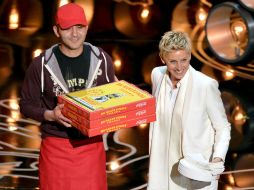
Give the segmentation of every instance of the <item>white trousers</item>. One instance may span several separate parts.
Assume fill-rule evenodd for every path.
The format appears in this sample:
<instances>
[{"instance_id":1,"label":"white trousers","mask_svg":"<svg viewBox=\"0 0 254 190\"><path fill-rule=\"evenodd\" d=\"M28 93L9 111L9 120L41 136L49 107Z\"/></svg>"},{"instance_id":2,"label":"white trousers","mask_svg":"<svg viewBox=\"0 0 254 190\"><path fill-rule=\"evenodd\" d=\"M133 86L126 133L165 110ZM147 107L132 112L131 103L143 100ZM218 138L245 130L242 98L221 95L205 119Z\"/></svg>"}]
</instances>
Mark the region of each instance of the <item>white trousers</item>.
<instances>
[{"instance_id":1,"label":"white trousers","mask_svg":"<svg viewBox=\"0 0 254 190\"><path fill-rule=\"evenodd\" d=\"M190 180L190 184L189 182L190 185L188 186L191 186L186 189L189 190L197 190L195 189L200 190L217 190L218 188L218 180L215 180L211 181L211 183L210 184L206 182L202 182L194 180Z\"/></svg>"},{"instance_id":2,"label":"white trousers","mask_svg":"<svg viewBox=\"0 0 254 190\"><path fill-rule=\"evenodd\" d=\"M218 188L218 180L215 180L211 182L203 182L190 179L183 176L181 176L181 181L183 182L185 182L180 185L175 183L170 180L172 182L170 182L168 187L161 187L158 183L156 187L154 186L152 187L148 185L147 190L217 190Z\"/></svg>"}]
</instances>

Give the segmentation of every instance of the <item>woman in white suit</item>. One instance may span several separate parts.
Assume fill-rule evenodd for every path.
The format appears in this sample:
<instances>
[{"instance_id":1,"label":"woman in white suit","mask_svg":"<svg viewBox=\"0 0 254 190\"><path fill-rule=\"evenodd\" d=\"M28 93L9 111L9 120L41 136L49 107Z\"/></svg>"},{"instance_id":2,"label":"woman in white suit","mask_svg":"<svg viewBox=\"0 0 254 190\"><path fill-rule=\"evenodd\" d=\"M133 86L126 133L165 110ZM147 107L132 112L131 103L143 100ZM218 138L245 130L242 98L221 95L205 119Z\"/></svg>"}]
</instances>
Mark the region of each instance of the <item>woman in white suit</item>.
<instances>
[{"instance_id":1,"label":"woman in white suit","mask_svg":"<svg viewBox=\"0 0 254 190\"><path fill-rule=\"evenodd\" d=\"M159 44L160 56L162 62L165 66L155 67L152 72L152 86L153 94L156 98L156 107L157 121L151 124L149 136L149 148L150 158L149 167L148 190L169 190L192 189L208 189L213 190L217 189L219 176L224 170L224 161L228 149L230 138L230 124L227 119L220 93L217 81L201 73L190 66L191 54L191 41L189 37L186 33L173 31L169 31L164 34Z\"/></svg>"}]
</instances>

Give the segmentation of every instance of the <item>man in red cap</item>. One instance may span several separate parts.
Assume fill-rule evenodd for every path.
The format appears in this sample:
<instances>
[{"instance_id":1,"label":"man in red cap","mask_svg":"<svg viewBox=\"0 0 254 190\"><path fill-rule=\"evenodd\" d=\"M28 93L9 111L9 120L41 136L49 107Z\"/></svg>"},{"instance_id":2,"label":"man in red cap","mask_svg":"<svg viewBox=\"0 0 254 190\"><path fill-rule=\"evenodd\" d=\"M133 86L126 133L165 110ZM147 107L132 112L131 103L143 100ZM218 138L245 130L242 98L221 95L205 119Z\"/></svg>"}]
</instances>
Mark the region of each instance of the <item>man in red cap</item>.
<instances>
[{"instance_id":1,"label":"man in red cap","mask_svg":"<svg viewBox=\"0 0 254 190\"><path fill-rule=\"evenodd\" d=\"M39 56L35 58L28 68L24 81L21 94L20 107L21 111L25 116L41 122L42 139L40 152L39 165L40 190L107 190L106 173L106 161L103 143L102 136L98 136L89 138L83 135L75 128L71 126L70 120L63 116L61 112L63 105L57 105L57 95L108 83L115 81L115 74L111 58L105 51L89 43L85 42L88 26L84 10L78 4L70 3L60 7L56 14L56 22L53 28L54 34L59 38L60 43L52 46Z\"/></svg>"}]
</instances>

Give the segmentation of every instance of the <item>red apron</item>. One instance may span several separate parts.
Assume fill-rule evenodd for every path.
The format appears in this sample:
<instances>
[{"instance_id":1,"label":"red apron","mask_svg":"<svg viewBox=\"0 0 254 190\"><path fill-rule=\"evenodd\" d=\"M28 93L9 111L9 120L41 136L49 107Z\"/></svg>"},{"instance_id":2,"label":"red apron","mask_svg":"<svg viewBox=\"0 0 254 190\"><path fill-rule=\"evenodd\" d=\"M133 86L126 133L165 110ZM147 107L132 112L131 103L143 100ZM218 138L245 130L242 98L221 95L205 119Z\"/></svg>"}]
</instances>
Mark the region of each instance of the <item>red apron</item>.
<instances>
[{"instance_id":1,"label":"red apron","mask_svg":"<svg viewBox=\"0 0 254 190\"><path fill-rule=\"evenodd\" d=\"M100 136L94 138L92 143L88 140L77 140L71 141L68 139L52 137L47 137L42 140L40 152L39 164L39 168L40 190L107 190L106 167L106 158L103 143Z\"/></svg>"}]
</instances>

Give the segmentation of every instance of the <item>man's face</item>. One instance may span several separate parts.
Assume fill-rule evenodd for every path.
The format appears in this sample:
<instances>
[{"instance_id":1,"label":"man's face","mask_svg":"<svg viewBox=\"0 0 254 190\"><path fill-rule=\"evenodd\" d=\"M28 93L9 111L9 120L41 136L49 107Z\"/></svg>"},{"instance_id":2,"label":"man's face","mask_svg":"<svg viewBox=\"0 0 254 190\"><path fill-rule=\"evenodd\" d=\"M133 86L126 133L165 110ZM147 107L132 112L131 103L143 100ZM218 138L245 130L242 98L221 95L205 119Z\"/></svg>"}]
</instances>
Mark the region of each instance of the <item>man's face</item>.
<instances>
[{"instance_id":1,"label":"man's face","mask_svg":"<svg viewBox=\"0 0 254 190\"><path fill-rule=\"evenodd\" d=\"M190 65L191 53L187 52L184 50L173 50L173 51L166 53L161 58L162 62L166 64L168 72L169 72L170 78L173 84L174 85L182 79L186 73Z\"/></svg>"},{"instance_id":2,"label":"man's face","mask_svg":"<svg viewBox=\"0 0 254 190\"><path fill-rule=\"evenodd\" d=\"M87 34L88 26L78 25L74 25L69 28L65 29L62 29L58 26L54 28L54 31L57 37L61 38L62 43L62 47L60 48L63 48L68 51L69 50L78 50L83 49L83 43L85 40Z\"/></svg>"}]
</instances>

